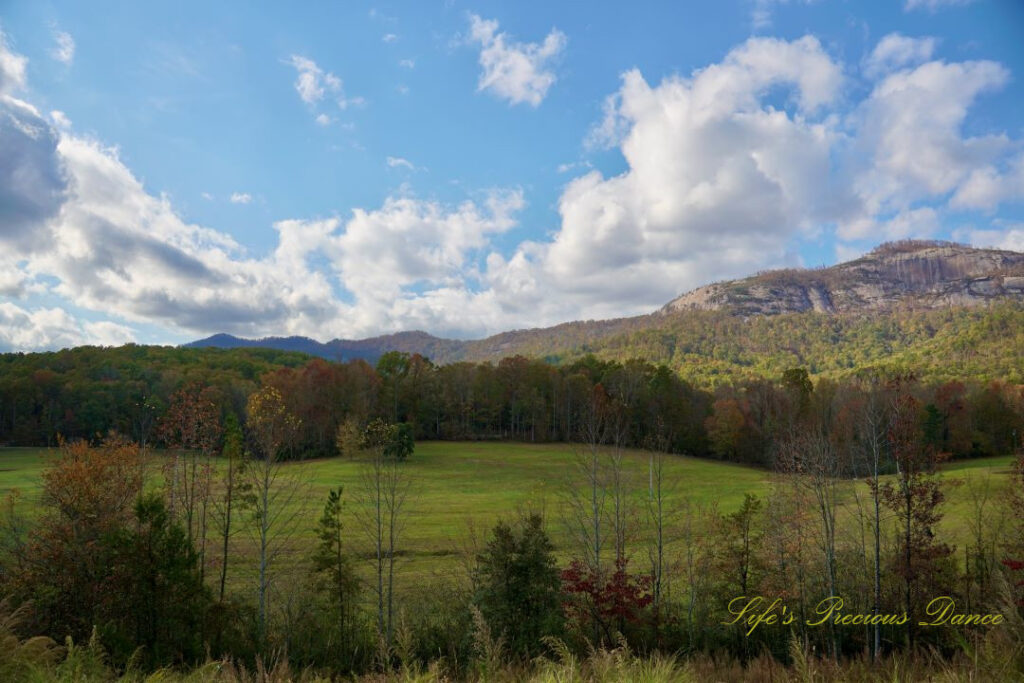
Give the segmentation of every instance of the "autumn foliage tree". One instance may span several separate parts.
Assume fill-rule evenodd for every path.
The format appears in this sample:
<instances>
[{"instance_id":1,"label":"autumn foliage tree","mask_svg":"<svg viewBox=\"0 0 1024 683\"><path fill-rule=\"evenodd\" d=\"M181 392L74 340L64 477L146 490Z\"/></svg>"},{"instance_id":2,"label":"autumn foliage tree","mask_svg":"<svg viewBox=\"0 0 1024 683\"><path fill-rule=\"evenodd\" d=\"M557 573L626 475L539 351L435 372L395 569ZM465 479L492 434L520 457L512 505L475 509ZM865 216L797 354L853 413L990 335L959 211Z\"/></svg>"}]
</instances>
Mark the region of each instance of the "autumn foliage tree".
<instances>
[{"instance_id":1,"label":"autumn foliage tree","mask_svg":"<svg viewBox=\"0 0 1024 683\"><path fill-rule=\"evenodd\" d=\"M161 439L173 451L164 468L164 475L169 511L172 518L180 517L190 542L199 546L200 566L204 566L213 479L211 455L219 446L223 433L220 411L215 389L192 382L172 395L169 407L160 424Z\"/></svg>"},{"instance_id":2,"label":"autumn foliage tree","mask_svg":"<svg viewBox=\"0 0 1024 683\"><path fill-rule=\"evenodd\" d=\"M886 482L880 486L880 497L895 515L898 525L898 552L895 558L895 569L903 583L903 601L908 620L907 639L913 647L915 634L915 609L928 588L942 589L943 585L939 578L942 562L952 554L952 548L936 539L935 529L942 516L939 507L945 498L939 480L934 477L936 466L941 459L940 454L922 439L920 404L908 390L914 378L905 376L893 379L890 384L891 401L887 440L896 471L895 480Z\"/></svg>"},{"instance_id":3,"label":"autumn foliage tree","mask_svg":"<svg viewBox=\"0 0 1024 683\"><path fill-rule=\"evenodd\" d=\"M69 635L77 639L87 639L93 626L110 615L112 595L107 582L114 559L110 538L131 522L135 503L143 488L143 463L138 446L121 437L112 434L94 448L84 441L61 443L59 455L42 474L41 516L24 546L19 569L11 581L16 593L33 601L37 632L51 634L60 640Z\"/></svg>"},{"instance_id":4,"label":"autumn foliage tree","mask_svg":"<svg viewBox=\"0 0 1024 683\"><path fill-rule=\"evenodd\" d=\"M609 645L616 642L616 633L626 635L627 628L643 624L647 615L646 609L654 600L651 592L653 577L649 574L628 572L628 558L622 557L616 561L613 571L600 573L595 571L584 562L574 559L561 575L564 598L563 607L571 628L584 635L593 634L596 644Z\"/></svg>"}]
</instances>

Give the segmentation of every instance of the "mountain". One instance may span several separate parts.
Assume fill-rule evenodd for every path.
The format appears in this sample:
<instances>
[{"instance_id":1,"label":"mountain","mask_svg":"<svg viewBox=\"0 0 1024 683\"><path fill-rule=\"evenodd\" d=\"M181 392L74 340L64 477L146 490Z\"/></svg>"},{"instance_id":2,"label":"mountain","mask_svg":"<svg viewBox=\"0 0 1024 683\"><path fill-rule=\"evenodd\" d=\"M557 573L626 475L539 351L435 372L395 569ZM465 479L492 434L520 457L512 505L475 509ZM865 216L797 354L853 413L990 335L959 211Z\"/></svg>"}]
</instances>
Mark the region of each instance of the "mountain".
<instances>
[{"instance_id":1,"label":"mountain","mask_svg":"<svg viewBox=\"0 0 1024 683\"><path fill-rule=\"evenodd\" d=\"M324 343L303 336L280 337L270 337L258 339L246 339L227 334L219 334L185 344L189 348L241 348L258 347L300 352L338 361L362 358L374 363L384 352L393 350L420 354L432 359L455 359L461 355L466 342L441 338L419 331L409 331L358 340L337 339Z\"/></svg>"},{"instance_id":2,"label":"mountain","mask_svg":"<svg viewBox=\"0 0 1024 683\"><path fill-rule=\"evenodd\" d=\"M663 315L689 310L726 310L746 316L813 311L835 313L893 310L898 307L929 308L978 305L1002 298L1024 299L1024 253L989 249L979 249L953 243L906 241L885 244L856 260L817 270L776 270L737 280L708 285L682 295L661 309Z\"/></svg>"},{"instance_id":3,"label":"mountain","mask_svg":"<svg viewBox=\"0 0 1024 683\"><path fill-rule=\"evenodd\" d=\"M192 347L264 347L303 352L333 360L361 358L373 362L388 350L419 353L439 363L492 360L517 354L563 361L591 353L610 358L642 357L676 366L698 360L710 367L731 347L735 358L721 372L734 376L739 368L755 366L755 359L771 355L798 364L812 361L796 346L791 327L795 325L806 335L818 334L830 318L829 328L858 339L869 325L883 339L911 313L957 309L972 310L1006 301L1015 315L1024 301L1024 253L971 247L947 242L902 241L882 245L860 258L826 268L774 270L739 280L716 283L685 293L651 314L610 320L569 322L548 328L509 331L478 340L450 340L415 330L359 340L334 340L324 343L303 337L271 338L249 340L221 334L187 344ZM754 331L741 323L765 318L755 326L762 341L740 339ZM976 315L960 321L967 327L983 324ZM893 344L871 351L877 357L893 352ZM795 322L782 314L813 316Z\"/></svg>"}]
</instances>

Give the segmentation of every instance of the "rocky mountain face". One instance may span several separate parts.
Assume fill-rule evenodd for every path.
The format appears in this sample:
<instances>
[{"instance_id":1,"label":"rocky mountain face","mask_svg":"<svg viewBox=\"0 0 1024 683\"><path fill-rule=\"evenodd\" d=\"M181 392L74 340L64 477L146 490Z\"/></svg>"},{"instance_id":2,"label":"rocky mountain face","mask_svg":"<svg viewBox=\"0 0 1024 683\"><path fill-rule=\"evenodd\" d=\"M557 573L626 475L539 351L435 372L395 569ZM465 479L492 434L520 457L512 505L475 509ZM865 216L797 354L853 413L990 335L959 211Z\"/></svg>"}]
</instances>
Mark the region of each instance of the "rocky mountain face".
<instances>
[{"instance_id":1,"label":"rocky mountain face","mask_svg":"<svg viewBox=\"0 0 1024 683\"><path fill-rule=\"evenodd\" d=\"M831 313L882 311L898 308L927 308L984 305L993 300L1010 298L1024 301L1024 253L976 248L951 243L907 241L882 245L859 259L818 270L783 270L766 272L745 279L712 284L691 291L670 302L658 312L663 315L689 310L725 310L746 316L811 311Z\"/></svg>"},{"instance_id":2,"label":"rocky mountain face","mask_svg":"<svg viewBox=\"0 0 1024 683\"><path fill-rule=\"evenodd\" d=\"M745 317L814 311L827 313L880 312L906 308L929 308L984 305L992 301L1009 299L1024 302L1024 253L970 247L951 243L907 241L884 244L859 259L817 270L796 269L771 271L740 280L715 283L686 293L649 315L613 320L564 323L551 328L509 331L479 340L448 340L422 332L405 332L359 340L334 340L324 343L304 337L272 338L249 340L222 334L194 342L186 346L231 348L256 346L303 352L333 360L364 359L372 363L387 350L421 354L439 363L492 360L517 354L540 356L587 348L624 335L663 327L667 316L682 315L691 310L716 310Z\"/></svg>"}]
</instances>

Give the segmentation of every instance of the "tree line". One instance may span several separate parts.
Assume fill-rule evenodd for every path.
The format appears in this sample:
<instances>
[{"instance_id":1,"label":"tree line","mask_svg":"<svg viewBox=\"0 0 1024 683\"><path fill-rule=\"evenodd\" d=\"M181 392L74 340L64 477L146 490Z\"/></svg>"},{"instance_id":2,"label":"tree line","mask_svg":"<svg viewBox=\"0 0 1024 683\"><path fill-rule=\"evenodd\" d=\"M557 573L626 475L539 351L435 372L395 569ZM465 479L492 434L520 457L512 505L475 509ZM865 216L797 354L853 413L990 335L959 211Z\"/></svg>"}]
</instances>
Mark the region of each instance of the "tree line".
<instances>
[{"instance_id":1,"label":"tree line","mask_svg":"<svg viewBox=\"0 0 1024 683\"><path fill-rule=\"evenodd\" d=\"M178 349L130 346L107 349L83 348L55 353L0 356L0 444L54 446L58 437L95 441L113 430L145 446L166 444L156 427L169 412L174 392L191 385L202 385L222 417L233 414L244 424L246 400L261 384L275 387L301 425L285 456L290 459L342 455L347 441L376 419L405 427L413 438L452 440L497 439L539 442L576 442L595 393L603 394L623 414L623 446L651 448L771 467L786 434L798 418L814 413L840 428L863 396L863 375L892 375L900 369L866 370L837 379L813 376L804 368L791 368L774 377L748 379L711 388L690 384L667 366L640 360L601 360L591 355L561 366L516 355L497 362L436 364L417 354L386 352L374 366L362 360L339 363L261 349ZM912 392L921 409L917 417L927 443L954 458L1006 454L1021 443L1024 415L1024 385L994 379L986 381L915 382Z\"/></svg>"}]
</instances>

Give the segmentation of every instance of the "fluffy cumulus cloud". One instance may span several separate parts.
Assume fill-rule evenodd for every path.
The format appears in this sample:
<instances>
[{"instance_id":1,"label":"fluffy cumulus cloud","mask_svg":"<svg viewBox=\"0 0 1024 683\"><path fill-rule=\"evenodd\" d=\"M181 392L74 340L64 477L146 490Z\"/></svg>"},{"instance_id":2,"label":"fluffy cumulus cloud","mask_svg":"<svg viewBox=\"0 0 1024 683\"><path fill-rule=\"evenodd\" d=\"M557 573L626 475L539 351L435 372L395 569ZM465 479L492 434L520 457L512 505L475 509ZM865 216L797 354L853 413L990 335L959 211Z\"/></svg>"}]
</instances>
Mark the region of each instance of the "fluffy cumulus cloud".
<instances>
[{"instance_id":1,"label":"fluffy cumulus cloud","mask_svg":"<svg viewBox=\"0 0 1024 683\"><path fill-rule=\"evenodd\" d=\"M803 238L835 234L837 254L855 254L879 239L938 234L948 214L973 210L984 216L1006 203L1024 199L1022 141L1002 132L965 134L965 122L978 99L1008 82L1007 69L988 61L946 62L933 59L934 43L888 36L860 66L874 70L869 93L851 103L846 70L813 36L789 41L753 37L705 68L653 82L637 69L625 72L591 138L622 153L624 171L613 176L575 164L557 204L559 220L550 236L500 251L527 200L521 190L495 189L455 205L417 197L404 188L374 208L358 208L333 216L275 222L276 248L253 255L226 234L182 219L167 197L150 192L109 146L75 133L70 123L51 114L52 123L18 96L25 85L24 58L0 48L0 298L0 349L34 349L84 343L120 343L142 324L195 336L221 331L244 335L304 334L320 338L365 336L404 329L424 329L437 334L475 336L515 327L646 312L694 285L796 261L790 249ZM994 217L954 235L976 244L1020 249L1023 231ZM296 90L316 102L334 92L328 73L301 62ZM95 311L107 320L86 323L67 311ZM479 29L498 45L497 25ZM407 169L408 160L390 157L388 166Z\"/></svg>"},{"instance_id":2,"label":"fluffy cumulus cloud","mask_svg":"<svg viewBox=\"0 0 1024 683\"><path fill-rule=\"evenodd\" d=\"M0 352L42 350L75 346L86 344L108 346L120 345L132 341L135 335L130 327L107 321L87 322L79 321L62 308L42 308L27 310L9 302L0 302Z\"/></svg>"},{"instance_id":3,"label":"fluffy cumulus cloud","mask_svg":"<svg viewBox=\"0 0 1024 683\"><path fill-rule=\"evenodd\" d=\"M474 14L470 16L470 39L481 46L479 60L482 70L478 83L478 91L487 91L513 104L526 103L534 107L539 106L557 79L550 63L566 46L566 35L557 29L552 29L542 43L513 43L508 35L500 31L497 20L485 20Z\"/></svg>"},{"instance_id":4,"label":"fluffy cumulus cloud","mask_svg":"<svg viewBox=\"0 0 1024 683\"><path fill-rule=\"evenodd\" d=\"M955 63L930 61L911 69L898 70L881 80L850 117L855 132L851 142L849 175L859 203L859 211L841 221L839 235L844 238L867 237L865 223L910 210L923 202L940 202L952 193L952 204L964 206L989 205L998 198L1008 198L1013 192L1015 170L1010 156L1017 145L1003 133L964 137L962 128L970 108L981 95L1004 86L1009 76L1007 70L997 63L986 61Z\"/></svg>"},{"instance_id":5,"label":"fluffy cumulus cloud","mask_svg":"<svg viewBox=\"0 0 1024 683\"><path fill-rule=\"evenodd\" d=\"M938 235L947 212L967 208L994 209L1002 203L1024 199L1024 164L1020 143L1001 132L965 136L964 123L976 100L1006 84L1009 73L1001 65L986 61L955 63L931 60L935 41L889 36L872 52L875 86L860 102L850 103L843 69L812 36L790 42L756 37L732 50L723 60L685 77L673 76L653 86L636 70L625 73L620 89L606 101L604 120L592 130L591 141L619 148L628 168L612 178L593 170L569 182L559 201L560 227L549 242L523 244L511 258L492 257L487 273L496 292L511 293L545 319L600 317L647 311L692 286L790 262L787 244L835 229L837 254L864 251L856 242ZM1014 245L1015 232L1002 230L999 244Z\"/></svg>"},{"instance_id":6,"label":"fluffy cumulus cloud","mask_svg":"<svg viewBox=\"0 0 1024 683\"><path fill-rule=\"evenodd\" d=\"M539 299L544 291L560 291L560 305L596 316L647 311L688 287L729 274L738 274L787 259L784 246L790 238L830 217L844 200L842 188L829 185L830 154L836 134L820 119L838 95L843 81L842 71L813 37L791 42L754 38L727 55L724 61L685 77L671 77L652 87L636 69L626 73L599 129L617 134L607 142L619 145L629 169L613 178L594 170L570 182L560 198L561 227L549 243L524 245L507 263L495 259L494 270L503 270L504 284L526 293L532 283L538 283L532 294ZM786 88L793 110L789 113L764 103L777 88Z\"/></svg>"},{"instance_id":7,"label":"fluffy cumulus cloud","mask_svg":"<svg viewBox=\"0 0 1024 683\"><path fill-rule=\"evenodd\" d=\"M0 32L0 297L21 296L27 293L31 278L25 268L24 256L46 248L53 238L49 225L65 200L67 181L62 164L57 156L58 134L32 105L15 97L16 93L25 86L26 59L8 49L4 35Z\"/></svg>"}]
</instances>

